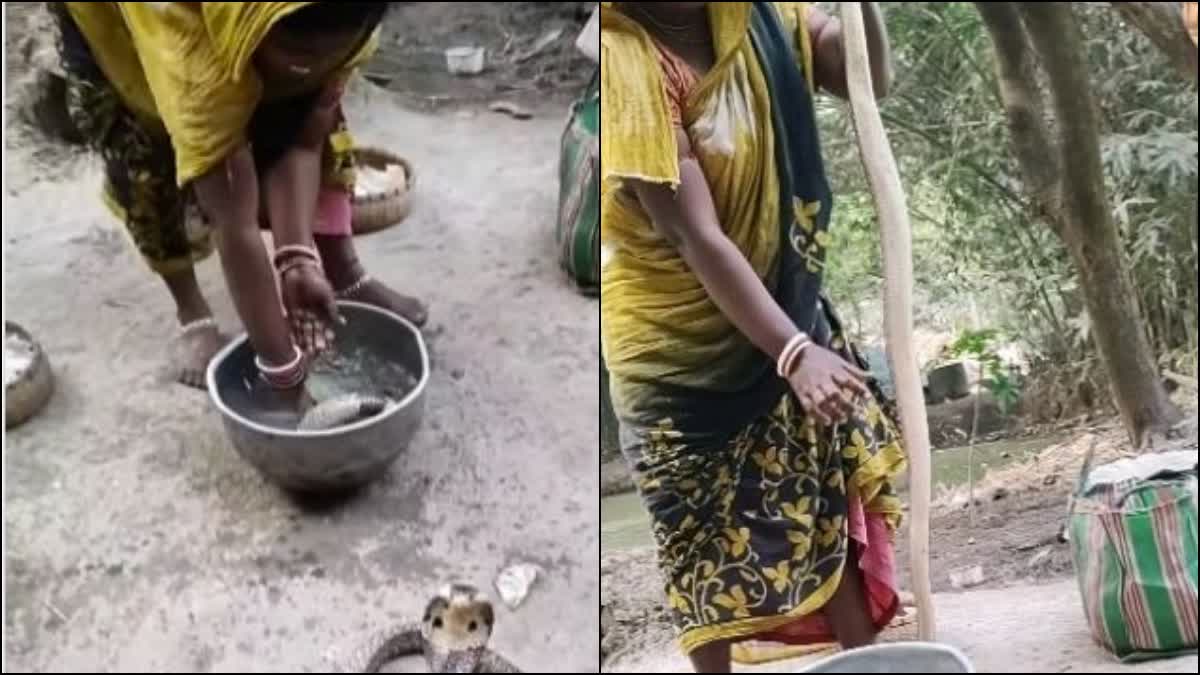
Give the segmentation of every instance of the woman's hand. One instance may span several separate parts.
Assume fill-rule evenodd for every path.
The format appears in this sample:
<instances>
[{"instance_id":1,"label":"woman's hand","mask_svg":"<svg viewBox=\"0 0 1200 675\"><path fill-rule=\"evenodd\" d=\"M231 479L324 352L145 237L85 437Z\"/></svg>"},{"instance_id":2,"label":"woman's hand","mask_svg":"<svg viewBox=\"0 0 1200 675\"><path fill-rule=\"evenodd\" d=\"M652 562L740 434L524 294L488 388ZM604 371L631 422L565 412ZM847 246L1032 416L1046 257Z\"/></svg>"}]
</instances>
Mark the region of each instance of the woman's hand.
<instances>
[{"instance_id":1,"label":"woman's hand","mask_svg":"<svg viewBox=\"0 0 1200 675\"><path fill-rule=\"evenodd\" d=\"M329 348L334 338L332 326L341 321L334 291L319 267L315 263L295 266L283 271L281 280L282 294L294 341L311 359Z\"/></svg>"},{"instance_id":2,"label":"woman's hand","mask_svg":"<svg viewBox=\"0 0 1200 675\"><path fill-rule=\"evenodd\" d=\"M867 374L850 364L836 353L812 343L804 350L799 362L787 379L806 413L813 416L825 426L845 422L856 408L856 399L870 394L866 384Z\"/></svg>"},{"instance_id":3,"label":"woman's hand","mask_svg":"<svg viewBox=\"0 0 1200 675\"><path fill-rule=\"evenodd\" d=\"M260 417L260 421L274 427L285 429L294 429L303 417L316 403L303 383L294 387L283 389L273 387L264 378L258 378L252 388L251 395L255 402L256 412Z\"/></svg>"}]
</instances>

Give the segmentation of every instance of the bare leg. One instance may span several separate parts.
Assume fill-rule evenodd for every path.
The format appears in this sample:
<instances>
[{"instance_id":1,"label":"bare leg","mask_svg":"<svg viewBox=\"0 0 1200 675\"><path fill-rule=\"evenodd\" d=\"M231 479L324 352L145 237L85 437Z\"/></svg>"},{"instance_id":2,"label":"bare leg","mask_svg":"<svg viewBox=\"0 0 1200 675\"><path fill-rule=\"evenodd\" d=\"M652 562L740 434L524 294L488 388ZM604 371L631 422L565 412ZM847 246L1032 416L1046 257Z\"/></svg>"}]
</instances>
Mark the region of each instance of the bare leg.
<instances>
[{"instance_id":1,"label":"bare leg","mask_svg":"<svg viewBox=\"0 0 1200 675\"><path fill-rule=\"evenodd\" d=\"M204 321L212 319L212 312L200 289L194 270L189 267L185 271L169 274L162 277L176 304L178 320L184 332L176 340L176 353L172 356L175 375L182 384L201 389L205 387L205 374L209 361L227 343L228 338L220 332L215 323Z\"/></svg>"},{"instance_id":2,"label":"bare leg","mask_svg":"<svg viewBox=\"0 0 1200 675\"><path fill-rule=\"evenodd\" d=\"M366 273L356 254L351 236L313 235L329 279L335 290L341 292L349 289L365 277ZM372 279L345 295L343 299L360 301L392 311L406 318L419 327L427 321L427 309L418 299L396 292L378 280Z\"/></svg>"},{"instance_id":3,"label":"bare leg","mask_svg":"<svg viewBox=\"0 0 1200 675\"><path fill-rule=\"evenodd\" d=\"M858 565L857 545L850 541L847 558L841 581L837 589L826 605L824 611L835 637L845 650L869 645L874 642L877 632L870 616L861 571Z\"/></svg>"},{"instance_id":4,"label":"bare leg","mask_svg":"<svg viewBox=\"0 0 1200 675\"><path fill-rule=\"evenodd\" d=\"M702 646L694 650L688 655L695 673L731 673L731 643L727 641L716 641Z\"/></svg>"}]
</instances>

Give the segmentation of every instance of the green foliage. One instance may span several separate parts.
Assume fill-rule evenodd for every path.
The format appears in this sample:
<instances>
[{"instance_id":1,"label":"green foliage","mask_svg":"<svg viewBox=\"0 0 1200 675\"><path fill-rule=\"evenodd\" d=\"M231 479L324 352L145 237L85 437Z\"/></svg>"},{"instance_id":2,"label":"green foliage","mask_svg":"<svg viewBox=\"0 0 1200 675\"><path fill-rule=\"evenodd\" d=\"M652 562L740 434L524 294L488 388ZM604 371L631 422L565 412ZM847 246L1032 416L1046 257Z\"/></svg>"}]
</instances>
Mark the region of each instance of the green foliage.
<instances>
[{"instance_id":1,"label":"green foliage","mask_svg":"<svg viewBox=\"0 0 1200 675\"><path fill-rule=\"evenodd\" d=\"M1026 199L1009 143L1005 116L994 71L990 39L971 3L882 3L893 45L897 80L882 110L907 193L914 230L914 268L917 286L916 319L919 326L953 332L965 325L991 325L1026 342L1034 355L1052 363L1096 363L1078 273L1061 242ZM1165 361L1196 353L1197 293L1196 197L1197 185L1197 101L1195 88L1180 79L1149 41L1122 23L1107 3L1074 3L1088 41L1088 59L1102 123L1102 153L1114 215L1124 243L1147 332L1155 350ZM848 111L844 105L824 98L819 107L827 165L837 195L827 282L834 298L853 307L866 339L877 336L881 289L878 234L873 207L862 174ZM973 317L968 298L976 299L980 314Z\"/></svg>"},{"instance_id":2,"label":"green foliage","mask_svg":"<svg viewBox=\"0 0 1200 675\"><path fill-rule=\"evenodd\" d=\"M997 401L1003 414L1007 413L1018 400L1020 392L1018 383L1009 366L994 349L999 340L999 332L993 329L963 331L946 349L952 357L969 357L979 362L981 370L981 384L986 387Z\"/></svg>"}]
</instances>

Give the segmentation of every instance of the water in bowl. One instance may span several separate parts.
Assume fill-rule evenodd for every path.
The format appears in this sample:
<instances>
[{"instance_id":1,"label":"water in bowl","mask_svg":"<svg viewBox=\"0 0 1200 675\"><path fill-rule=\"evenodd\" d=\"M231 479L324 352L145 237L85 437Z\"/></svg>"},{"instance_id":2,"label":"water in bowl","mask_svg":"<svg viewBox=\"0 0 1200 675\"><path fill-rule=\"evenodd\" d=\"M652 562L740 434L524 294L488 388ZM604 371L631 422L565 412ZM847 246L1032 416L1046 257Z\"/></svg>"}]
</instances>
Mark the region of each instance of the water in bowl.
<instances>
[{"instance_id":1,"label":"water in bowl","mask_svg":"<svg viewBox=\"0 0 1200 675\"><path fill-rule=\"evenodd\" d=\"M308 391L317 403L347 394L354 394L384 398L399 402L417 386L417 377L396 361L387 359L361 344L350 344L343 346L337 346L319 357L312 365L307 383Z\"/></svg>"},{"instance_id":2,"label":"water in bowl","mask_svg":"<svg viewBox=\"0 0 1200 675\"><path fill-rule=\"evenodd\" d=\"M304 388L304 393L309 405L352 394L387 399L394 402L402 401L418 384L418 378L401 364L382 356L361 344L350 343L336 345L312 363ZM240 414L260 424L278 429L295 430L302 419L301 401L295 400L284 400L279 393L270 389L256 373L247 373L240 391L225 392L227 403Z\"/></svg>"}]
</instances>

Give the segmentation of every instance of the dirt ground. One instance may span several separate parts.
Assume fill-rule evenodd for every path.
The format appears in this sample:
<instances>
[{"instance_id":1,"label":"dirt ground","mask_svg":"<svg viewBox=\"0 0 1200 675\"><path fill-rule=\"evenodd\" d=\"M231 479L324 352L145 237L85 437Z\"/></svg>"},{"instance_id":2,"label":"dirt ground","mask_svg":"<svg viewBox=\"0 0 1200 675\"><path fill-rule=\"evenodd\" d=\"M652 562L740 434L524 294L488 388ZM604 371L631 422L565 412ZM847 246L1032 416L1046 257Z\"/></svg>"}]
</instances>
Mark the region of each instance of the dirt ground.
<instances>
[{"instance_id":1,"label":"dirt ground","mask_svg":"<svg viewBox=\"0 0 1200 675\"><path fill-rule=\"evenodd\" d=\"M366 69L368 77L396 92L409 105L431 110L462 104L506 100L523 105L548 98L563 102L583 88L595 69L573 45L593 2L412 2L395 4L381 32L380 50ZM446 72L444 49L457 46L477 46L485 49L485 77L457 77Z\"/></svg>"},{"instance_id":2,"label":"dirt ground","mask_svg":"<svg viewBox=\"0 0 1200 675\"><path fill-rule=\"evenodd\" d=\"M431 303L429 336L434 365L423 429L386 478L350 502L318 509L295 503L261 479L229 446L205 394L171 384L161 366L174 324L167 295L135 255L98 199L99 169L93 160L28 145L27 134L6 134L4 214L5 313L41 340L56 369L59 390L38 419L8 433L4 461L5 671L324 672L334 654L388 623L416 618L434 585L457 579L491 590L495 573L512 560L536 562L547 572L517 611L499 608L493 646L527 671L594 672L596 665L599 548L597 470L598 317L595 302L575 295L559 273L553 244L558 146L566 109L557 103L534 108L535 119L519 122L473 106L430 115L407 110L389 93L363 89L354 95L348 114L360 142L393 149L412 161L419 175L415 211L403 225L359 241L360 254L374 275ZM202 283L224 326L237 326L215 259L200 266Z\"/></svg>"},{"instance_id":3,"label":"dirt ground","mask_svg":"<svg viewBox=\"0 0 1200 675\"><path fill-rule=\"evenodd\" d=\"M972 663L976 672L1047 673L1061 672L1195 673L1198 663L1196 655L1132 665L1120 664L1091 642L1082 612L1078 606L1078 589L1073 581L1065 580L1038 585L1024 584L998 590L983 590L935 595L934 604L937 614L937 640L959 648ZM673 644L663 642L646 649L625 654L606 666L604 672L653 673L690 672L687 661ZM753 667L736 667L735 672L759 672L790 673L815 661L819 655Z\"/></svg>"},{"instance_id":4,"label":"dirt ground","mask_svg":"<svg viewBox=\"0 0 1200 675\"><path fill-rule=\"evenodd\" d=\"M1090 644L1079 603L1069 545L1057 540L1067 513L1067 501L1086 449L1094 447L1096 464L1114 459L1128 449L1124 431L1113 421L1088 430L1078 430L1072 437L1039 453L1034 460L992 472L976 486L974 515L967 508L966 487L942 494L935 504L930 522L930 576L939 609L944 604L956 609L940 615L937 625L955 629L948 643L975 650L970 656L996 660L991 667L977 664L981 672L1024 670L1049 673L1064 668L1082 672L1112 666L1101 651ZM601 560L601 647L606 669L616 672L675 672L671 668L685 667L672 643L673 632L651 548L606 553ZM1025 637L1021 620L1036 617L1039 623L1049 625L1060 616L1075 628L1053 639L1070 641L1071 649L1055 653L1048 635ZM910 589L907 524L897 534L898 579L901 589ZM1024 638L1031 644L1026 659L1005 661L1002 645ZM1196 448L1195 421L1177 444ZM1025 600L1036 595L1046 610L1032 608ZM1020 605L1009 608L1005 602L989 603L1021 596ZM1176 398L1193 410L1196 403ZM980 576L972 579L970 573L976 567ZM1047 593L1055 602L1044 603Z\"/></svg>"}]
</instances>

